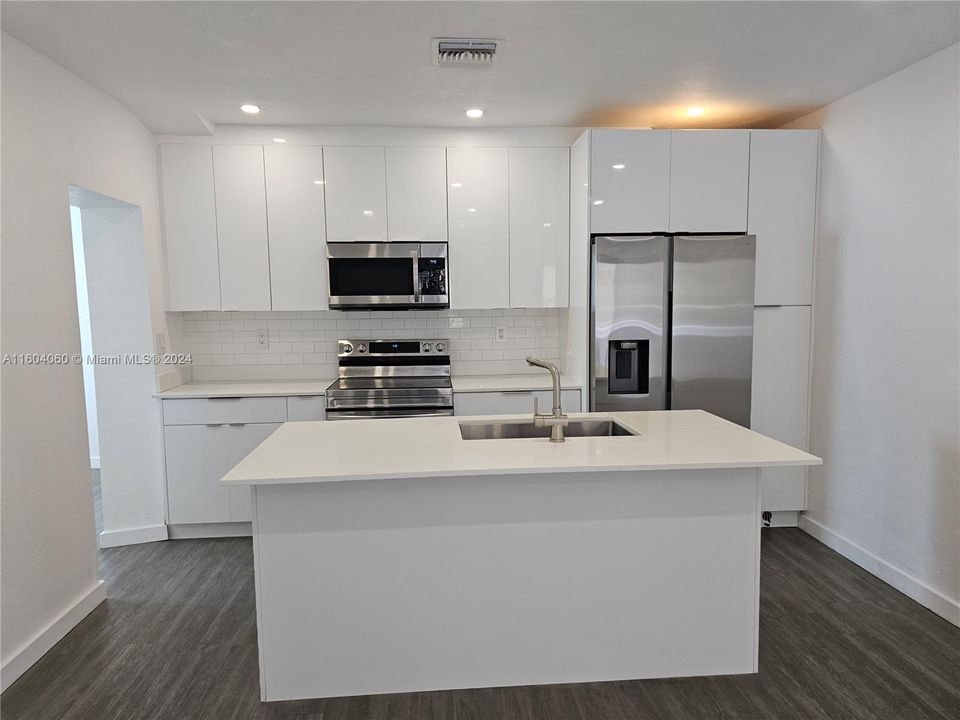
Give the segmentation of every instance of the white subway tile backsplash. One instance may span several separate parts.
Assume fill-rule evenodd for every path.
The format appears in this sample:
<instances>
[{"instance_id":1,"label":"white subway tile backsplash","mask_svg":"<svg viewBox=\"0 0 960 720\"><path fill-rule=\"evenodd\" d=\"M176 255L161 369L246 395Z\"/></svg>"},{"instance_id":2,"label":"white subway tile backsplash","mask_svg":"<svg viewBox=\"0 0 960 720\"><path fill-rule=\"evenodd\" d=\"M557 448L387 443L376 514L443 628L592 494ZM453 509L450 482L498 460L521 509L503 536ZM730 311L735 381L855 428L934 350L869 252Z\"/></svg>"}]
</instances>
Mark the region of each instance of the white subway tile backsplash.
<instances>
[{"instance_id":1,"label":"white subway tile backsplash","mask_svg":"<svg viewBox=\"0 0 960 720\"><path fill-rule=\"evenodd\" d=\"M453 372L459 374L504 374L532 372L524 358L530 354L560 362L561 339L565 330L565 311L558 309L496 309L490 310L395 311L314 311L294 312L210 311L181 313L182 331L178 340L182 346L171 350L192 354L194 380L249 380L306 377L334 378L337 373L336 340L341 338L370 339L444 338L448 340ZM257 331L268 331L269 345L263 348L256 343ZM495 329L498 325L507 328L505 342L495 343Z\"/></svg>"}]
</instances>

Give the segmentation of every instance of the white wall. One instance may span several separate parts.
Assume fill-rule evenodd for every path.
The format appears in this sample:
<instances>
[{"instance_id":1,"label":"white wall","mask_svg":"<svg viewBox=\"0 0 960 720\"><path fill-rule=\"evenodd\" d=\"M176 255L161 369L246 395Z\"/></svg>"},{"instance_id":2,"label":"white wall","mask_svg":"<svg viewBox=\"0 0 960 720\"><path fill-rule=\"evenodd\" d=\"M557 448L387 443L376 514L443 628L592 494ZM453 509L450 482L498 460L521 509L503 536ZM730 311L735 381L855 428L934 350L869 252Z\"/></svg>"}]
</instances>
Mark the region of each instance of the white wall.
<instances>
[{"instance_id":1,"label":"white wall","mask_svg":"<svg viewBox=\"0 0 960 720\"><path fill-rule=\"evenodd\" d=\"M92 354L91 326L82 230L81 208L71 205L70 212L79 324L81 353L85 357ZM89 452L91 468L100 468L99 434L98 429L94 366L85 362L82 368Z\"/></svg>"},{"instance_id":2,"label":"white wall","mask_svg":"<svg viewBox=\"0 0 960 720\"><path fill-rule=\"evenodd\" d=\"M958 158L960 55L955 45L793 123L787 127L823 128L811 413L811 451L825 459L822 468L811 468L805 529L941 615L960 625L960 408L958 318L960 314L960 250Z\"/></svg>"},{"instance_id":3,"label":"white wall","mask_svg":"<svg viewBox=\"0 0 960 720\"><path fill-rule=\"evenodd\" d=\"M164 328L158 223L155 143L146 128L123 106L6 34L2 34L2 86L2 353L79 353L79 333L67 185L73 183L142 207L154 328ZM70 365L3 366L0 387L2 461L0 465L2 572L0 577L2 686L7 686L104 596L97 577L94 526L81 367Z\"/></svg>"}]
</instances>

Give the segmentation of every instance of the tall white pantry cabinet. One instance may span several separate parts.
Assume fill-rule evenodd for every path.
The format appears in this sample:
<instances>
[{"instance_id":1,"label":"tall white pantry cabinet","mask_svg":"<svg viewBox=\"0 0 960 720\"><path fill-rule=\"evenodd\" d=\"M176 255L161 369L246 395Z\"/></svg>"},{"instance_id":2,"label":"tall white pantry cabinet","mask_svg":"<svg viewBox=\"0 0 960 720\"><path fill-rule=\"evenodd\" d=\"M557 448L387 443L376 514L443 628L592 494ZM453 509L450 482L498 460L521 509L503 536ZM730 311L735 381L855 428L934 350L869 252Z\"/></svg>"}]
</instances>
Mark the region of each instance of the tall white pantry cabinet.
<instances>
[{"instance_id":1,"label":"tall white pantry cabinet","mask_svg":"<svg viewBox=\"0 0 960 720\"><path fill-rule=\"evenodd\" d=\"M757 236L751 428L790 444L807 449L812 297L815 238L819 132L815 130L640 130L596 129L590 131L590 232L594 234L686 232L750 233ZM806 468L773 468L761 470L764 510L793 512L806 509Z\"/></svg>"}]
</instances>

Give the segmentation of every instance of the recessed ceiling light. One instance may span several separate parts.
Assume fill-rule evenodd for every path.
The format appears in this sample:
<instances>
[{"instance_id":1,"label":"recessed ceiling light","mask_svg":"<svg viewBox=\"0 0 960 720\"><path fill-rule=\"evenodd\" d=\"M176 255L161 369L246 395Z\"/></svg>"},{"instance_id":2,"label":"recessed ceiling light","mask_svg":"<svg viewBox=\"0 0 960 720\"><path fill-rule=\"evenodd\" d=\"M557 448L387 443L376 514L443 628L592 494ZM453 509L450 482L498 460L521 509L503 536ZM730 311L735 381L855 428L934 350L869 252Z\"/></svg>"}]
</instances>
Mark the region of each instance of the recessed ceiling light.
<instances>
[{"instance_id":1,"label":"recessed ceiling light","mask_svg":"<svg viewBox=\"0 0 960 720\"><path fill-rule=\"evenodd\" d=\"M625 169L626 165L622 163L612 164L612 169L616 170L620 170Z\"/></svg>"},{"instance_id":2,"label":"recessed ceiling light","mask_svg":"<svg viewBox=\"0 0 960 720\"><path fill-rule=\"evenodd\" d=\"M605 202L602 200L595 200L591 202L593 203L592 204L596 206L602 205Z\"/></svg>"},{"instance_id":3,"label":"recessed ceiling light","mask_svg":"<svg viewBox=\"0 0 960 720\"><path fill-rule=\"evenodd\" d=\"M693 106L695 107L690 107L685 110L685 114L689 117L698 117L703 115L705 111L703 107Z\"/></svg>"},{"instance_id":4,"label":"recessed ceiling light","mask_svg":"<svg viewBox=\"0 0 960 720\"><path fill-rule=\"evenodd\" d=\"M468 118L474 119L478 119L482 117L484 113L483 109L477 108L472 108L465 111Z\"/></svg>"},{"instance_id":5,"label":"recessed ceiling light","mask_svg":"<svg viewBox=\"0 0 960 720\"><path fill-rule=\"evenodd\" d=\"M288 141L284 138L278 138L273 138L274 143L285 143Z\"/></svg>"},{"instance_id":6,"label":"recessed ceiling light","mask_svg":"<svg viewBox=\"0 0 960 720\"><path fill-rule=\"evenodd\" d=\"M477 208L473 208L467 208L467 212L470 213L475 213L477 212Z\"/></svg>"},{"instance_id":7,"label":"recessed ceiling light","mask_svg":"<svg viewBox=\"0 0 960 720\"><path fill-rule=\"evenodd\" d=\"M450 187L454 188L458 188L462 187L462 183L458 182L452 182L454 183L450 183Z\"/></svg>"},{"instance_id":8,"label":"recessed ceiling light","mask_svg":"<svg viewBox=\"0 0 960 720\"><path fill-rule=\"evenodd\" d=\"M367 209L368 210L363 210L362 213L365 216L372 216L374 215L374 211Z\"/></svg>"},{"instance_id":9,"label":"recessed ceiling light","mask_svg":"<svg viewBox=\"0 0 960 720\"><path fill-rule=\"evenodd\" d=\"M321 179L317 180L315 180L313 181L315 185L324 185L325 183L325 181Z\"/></svg>"},{"instance_id":10,"label":"recessed ceiling light","mask_svg":"<svg viewBox=\"0 0 960 720\"><path fill-rule=\"evenodd\" d=\"M249 114L256 114L260 112L259 106L252 104L243 104L240 108L242 112Z\"/></svg>"},{"instance_id":11,"label":"recessed ceiling light","mask_svg":"<svg viewBox=\"0 0 960 720\"><path fill-rule=\"evenodd\" d=\"M550 222L544 222L543 225L544 228L548 228L552 226L552 223Z\"/></svg>"}]
</instances>

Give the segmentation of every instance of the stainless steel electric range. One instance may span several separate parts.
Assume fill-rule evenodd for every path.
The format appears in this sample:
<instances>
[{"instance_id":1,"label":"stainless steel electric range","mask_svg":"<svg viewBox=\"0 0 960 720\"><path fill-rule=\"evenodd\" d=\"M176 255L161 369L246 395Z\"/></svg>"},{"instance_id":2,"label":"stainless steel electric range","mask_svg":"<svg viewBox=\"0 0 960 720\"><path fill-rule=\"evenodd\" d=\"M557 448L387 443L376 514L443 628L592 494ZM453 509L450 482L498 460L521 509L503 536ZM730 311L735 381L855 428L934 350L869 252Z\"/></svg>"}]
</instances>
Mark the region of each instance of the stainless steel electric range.
<instances>
[{"instance_id":1,"label":"stainless steel electric range","mask_svg":"<svg viewBox=\"0 0 960 720\"><path fill-rule=\"evenodd\" d=\"M442 339L419 340L338 340L338 379L326 390L326 419L331 420L453 415L453 394L450 375L449 341Z\"/></svg>"}]
</instances>

